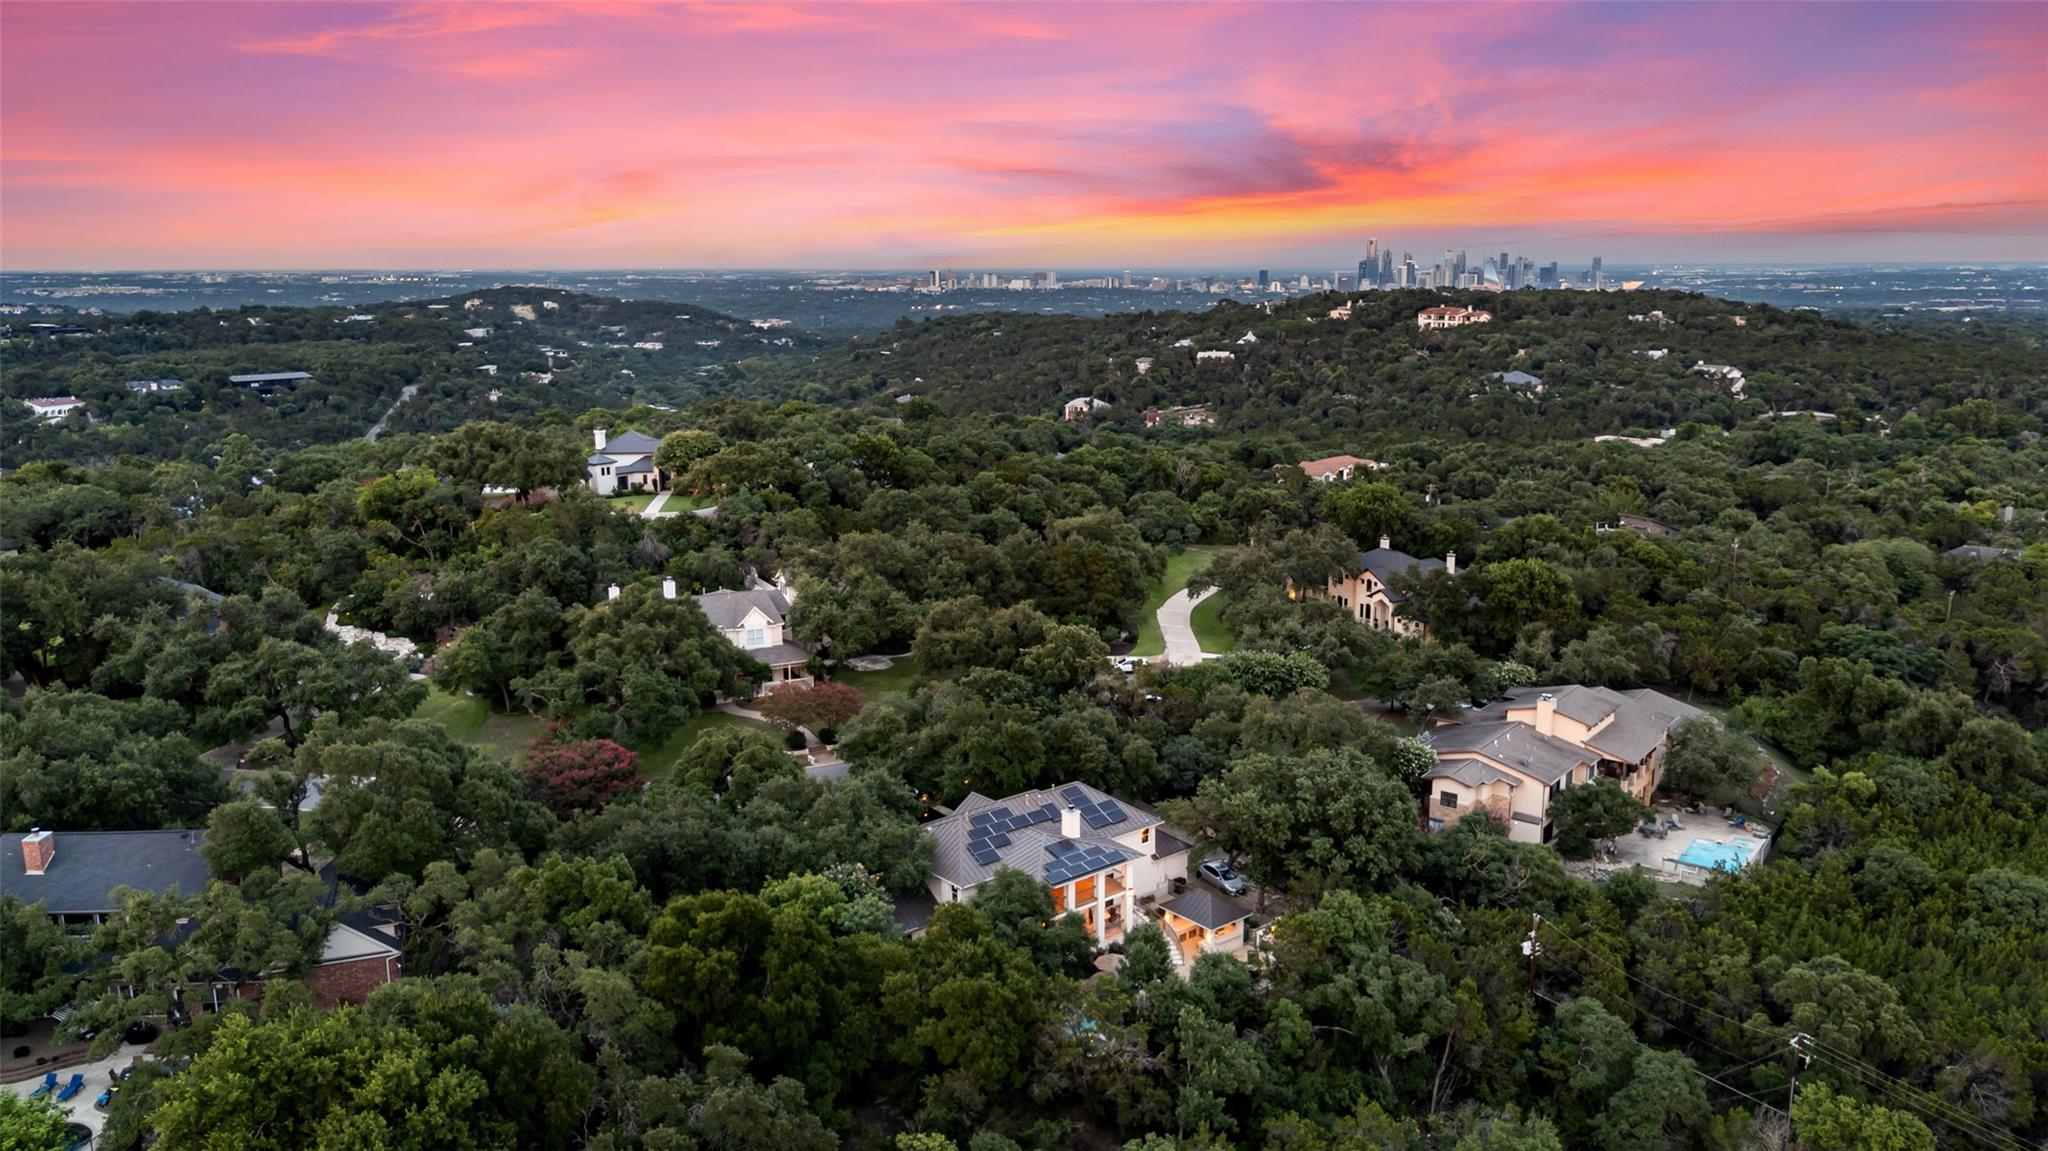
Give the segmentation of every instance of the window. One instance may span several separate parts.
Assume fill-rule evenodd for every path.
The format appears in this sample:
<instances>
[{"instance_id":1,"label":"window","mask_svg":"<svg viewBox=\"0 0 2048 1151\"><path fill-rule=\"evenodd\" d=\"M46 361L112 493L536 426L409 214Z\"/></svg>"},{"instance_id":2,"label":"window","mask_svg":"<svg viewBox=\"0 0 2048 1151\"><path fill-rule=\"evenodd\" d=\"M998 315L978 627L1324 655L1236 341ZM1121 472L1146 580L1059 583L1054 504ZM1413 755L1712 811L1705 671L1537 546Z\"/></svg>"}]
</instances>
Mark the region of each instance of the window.
<instances>
[{"instance_id":1,"label":"window","mask_svg":"<svg viewBox=\"0 0 2048 1151\"><path fill-rule=\"evenodd\" d=\"M957 885L949 885L949 901L958 903L959 898L959 890Z\"/></svg>"},{"instance_id":2,"label":"window","mask_svg":"<svg viewBox=\"0 0 2048 1151\"><path fill-rule=\"evenodd\" d=\"M762 628L747 628L744 634L744 647L748 649L757 649L767 646L766 630Z\"/></svg>"},{"instance_id":3,"label":"window","mask_svg":"<svg viewBox=\"0 0 2048 1151\"><path fill-rule=\"evenodd\" d=\"M1445 790L1440 792L1438 798L1440 807L1448 809L1455 809L1458 805L1458 794Z\"/></svg>"}]
</instances>

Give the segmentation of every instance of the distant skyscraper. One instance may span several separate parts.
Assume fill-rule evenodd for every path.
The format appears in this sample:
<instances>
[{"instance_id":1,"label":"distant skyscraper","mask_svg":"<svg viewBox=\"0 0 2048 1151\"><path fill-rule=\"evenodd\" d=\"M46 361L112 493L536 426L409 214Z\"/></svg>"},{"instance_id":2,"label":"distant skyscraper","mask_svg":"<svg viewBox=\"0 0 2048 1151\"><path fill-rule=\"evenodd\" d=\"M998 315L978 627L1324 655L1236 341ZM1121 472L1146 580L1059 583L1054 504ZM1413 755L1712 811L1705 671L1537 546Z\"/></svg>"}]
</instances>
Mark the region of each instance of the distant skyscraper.
<instances>
[{"instance_id":1,"label":"distant skyscraper","mask_svg":"<svg viewBox=\"0 0 2048 1151\"><path fill-rule=\"evenodd\" d=\"M1393 255L1391 249L1380 252L1380 259L1378 285L1385 286L1393 279Z\"/></svg>"},{"instance_id":2,"label":"distant skyscraper","mask_svg":"<svg viewBox=\"0 0 2048 1151\"><path fill-rule=\"evenodd\" d=\"M936 289L940 286L940 273L936 270L930 270L927 274L927 288Z\"/></svg>"},{"instance_id":3,"label":"distant skyscraper","mask_svg":"<svg viewBox=\"0 0 2048 1151\"><path fill-rule=\"evenodd\" d=\"M1467 255L1465 251L1459 250L1456 254L1454 265L1454 270L1461 281L1468 268Z\"/></svg>"},{"instance_id":4,"label":"distant skyscraper","mask_svg":"<svg viewBox=\"0 0 2048 1151\"><path fill-rule=\"evenodd\" d=\"M1510 263L1510 253L1504 250L1499 253L1496 266L1499 270L1502 277L1504 279Z\"/></svg>"},{"instance_id":5,"label":"distant skyscraper","mask_svg":"<svg viewBox=\"0 0 2048 1151\"><path fill-rule=\"evenodd\" d=\"M1362 290L1373 285L1377 271L1377 257L1359 261L1357 269L1357 287Z\"/></svg>"},{"instance_id":6,"label":"distant skyscraper","mask_svg":"<svg viewBox=\"0 0 2048 1151\"><path fill-rule=\"evenodd\" d=\"M1591 286L1596 290L1601 290L1604 286L1603 279L1602 258L1597 256L1592 259L1590 273Z\"/></svg>"},{"instance_id":7,"label":"distant skyscraper","mask_svg":"<svg viewBox=\"0 0 2048 1151\"><path fill-rule=\"evenodd\" d=\"M1269 270L1262 269L1257 272L1257 285L1259 290L1263 291L1267 290L1270 284Z\"/></svg>"}]
</instances>

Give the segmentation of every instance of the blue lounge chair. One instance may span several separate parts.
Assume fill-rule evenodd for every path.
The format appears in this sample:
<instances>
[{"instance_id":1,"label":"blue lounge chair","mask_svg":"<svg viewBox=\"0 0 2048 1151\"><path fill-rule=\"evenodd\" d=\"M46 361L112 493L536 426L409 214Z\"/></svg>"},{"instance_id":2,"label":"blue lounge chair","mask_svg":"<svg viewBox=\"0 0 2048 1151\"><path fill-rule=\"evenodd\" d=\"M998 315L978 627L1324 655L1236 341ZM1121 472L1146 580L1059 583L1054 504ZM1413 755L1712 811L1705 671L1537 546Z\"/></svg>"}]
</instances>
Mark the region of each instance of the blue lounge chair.
<instances>
[{"instance_id":1,"label":"blue lounge chair","mask_svg":"<svg viewBox=\"0 0 2048 1151\"><path fill-rule=\"evenodd\" d=\"M42 1098L53 1092L57 1087L58 1081L56 1071L46 1072L45 1081L31 1093L31 1098Z\"/></svg>"},{"instance_id":2,"label":"blue lounge chair","mask_svg":"<svg viewBox=\"0 0 2048 1151\"><path fill-rule=\"evenodd\" d=\"M82 1090L84 1083L84 1077L82 1073L74 1073L57 1094L56 1098L60 1102L68 1101Z\"/></svg>"}]
</instances>

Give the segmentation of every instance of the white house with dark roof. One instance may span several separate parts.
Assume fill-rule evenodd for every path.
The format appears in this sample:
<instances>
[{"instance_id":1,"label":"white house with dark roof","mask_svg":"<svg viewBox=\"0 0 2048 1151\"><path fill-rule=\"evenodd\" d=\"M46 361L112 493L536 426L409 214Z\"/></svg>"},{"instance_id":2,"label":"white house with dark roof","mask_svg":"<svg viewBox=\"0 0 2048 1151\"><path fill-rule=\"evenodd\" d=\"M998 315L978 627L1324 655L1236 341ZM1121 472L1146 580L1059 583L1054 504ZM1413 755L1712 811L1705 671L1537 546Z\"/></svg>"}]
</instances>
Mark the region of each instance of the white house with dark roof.
<instances>
[{"instance_id":1,"label":"white house with dark roof","mask_svg":"<svg viewBox=\"0 0 2048 1151\"><path fill-rule=\"evenodd\" d=\"M1505 697L1467 715L1461 722L1440 726L1423 734L1437 761L1423 776L1431 791L1426 808L1431 828L1437 831L1479 810L1504 822L1513 840L1546 843L1552 834L1548 802L1569 787L1607 777L1647 804L1658 787L1672 729L1685 720L1708 717L1703 711L1651 689L1624 691L1577 685L1516 688Z\"/></svg>"},{"instance_id":2,"label":"white house with dark roof","mask_svg":"<svg viewBox=\"0 0 2048 1151\"><path fill-rule=\"evenodd\" d=\"M638 431L629 431L609 439L605 428L596 428L593 434L595 451L586 458L587 486L598 495L609 496L622 491L654 491L660 488L660 475L652 460L660 445L659 440Z\"/></svg>"},{"instance_id":3,"label":"white house with dark roof","mask_svg":"<svg viewBox=\"0 0 2048 1151\"><path fill-rule=\"evenodd\" d=\"M711 623L730 642L770 668L770 678L762 690L813 682L806 668L811 652L787 638L786 627L796 591L780 578L775 584L763 584L740 590L720 590L694 597ZM673 581L664 581L664 593L673 598Z\"/></svg>"},{"instance_id":4,"label":"white house with dark roof","mask_svg":"<svg viewBox=\"0 0 2048 1151\"><path fill-rule=\"evenodd\" d=\"M933 902L940 904L970 899L976 887L1005 869L1023 872L1048 885L1058 914L1077 917L1101 947L1116 941L1134 924L1141 907L1172 897L1175 879L1187 877L1190 844L1152 812L1077 781L1049 789L1029 791L998 800L971 792L951 814L932 821L924 829L938 844L926 884Z\"/></svg>"},{"instance_id":5,"label":"white house with dark roof","mask_svg":"<svg viewBox=\"0 0 2048 1151\"><path fill-rule=\"evenodd\" d=\"M1439 570L1455 576L1458 564L1454 552L1440 560L1419 558L1392 548L1390 538L1382 535L1378 547L1358 554L1355 571L1331 577L1322 592L1303 588L1305 594L1319 594L1335 600L1358 620L1374 630L1391 631L1405 638L1427 639L1428 629L1426 621L1402 615L1399 610L1407 597L1391 587L1389 582L1396 573L1420 575Z\"/></svg>"}]
</instances>

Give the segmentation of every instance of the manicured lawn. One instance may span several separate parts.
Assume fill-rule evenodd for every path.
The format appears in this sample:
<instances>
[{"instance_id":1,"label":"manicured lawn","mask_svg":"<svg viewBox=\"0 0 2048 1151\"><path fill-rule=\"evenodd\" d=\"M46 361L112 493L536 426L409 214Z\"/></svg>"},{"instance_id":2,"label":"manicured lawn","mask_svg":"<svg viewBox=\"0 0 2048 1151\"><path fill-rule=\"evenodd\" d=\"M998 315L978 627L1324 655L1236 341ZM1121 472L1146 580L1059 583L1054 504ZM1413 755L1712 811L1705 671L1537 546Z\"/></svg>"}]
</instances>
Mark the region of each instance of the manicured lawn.
<instances>
[{"instance_id":1,"label":"manicured lawn","mask_svg":"<svg viewBox=\"0 0 2048 1151\"><path fill-rule=\"evenodd\" d=\"M1209 653L1226 653L1236 650L1237 637L1223 622L1221 618L1225 597L1219 593L1197 604L1191 613L1190 624L1203 651Z\"/></svg>"},{"instance_id":2,"label":"manicured lawn","mask_svg":"<svg viewBox=\"0 0 2048 1151\"><path fill-rule=\"evenodd\" d=\"M777 725L755 721L721 712L699 713L656 744L648 745L631 745L641 753L640 768L650 779L667 774L687 749L706 733L720 728L732 728L769 731L779 734L781 730Z\"/></svg>"},{"instance_id":3,"label":"manicured lawn","mask_svg":"<svg viewBox=\"0 0 2048 1151\"><path fill-rule=\"evenodd\" d=\"M688 513L709 505L707 501L683 492L672 490L669 499L662 509L663 512Z\"/></svg>"},{"instance_id":4,"label":"manicured lawn","mask_svg":"<svg viewBox=\"0 0 2048 1151\"><path fill-rule=\"evenodd\" d=\"M1171 596L1185 588L1192 577L1206 568L1224 548L1217 545L1193 545L1169 557L1163 574L1151 585L1131 656L1156 656L1164 653L1164 640L1157 621L1157 609Z\"/></svg>"},{"instance_id":5,"label":"manicured lawn","mask_svg":"<svg viewBox=\"0 0 2048 1151\"><path fill-rule=\"evenodd\" d=\"M870 672L854 670L843 666L836 671L834 680L854 687L871 700L883 694L907 691L917 672L914 661L907 656L896 660L887 670Z\"/></svg>"},{"instance_id":6,"label":"manicured lawn","mask_svg":"<svg viewBox=\"0 0 2048 1151\"><path fill-rule=\"evenodd\" d=\"M642 492L620 496L608 497L608 507L637 514L644 511L658 494L653 492Z\"/></svg>"},{"instance_id":7,"label":"manicured lawn","mask_svg":"<svg viewBox=\"0 0 2048 1151\"><path fill-rule=\"evenodd\" d=\"M415 714L415 718L430 720L442 726L454 740L482 748L515 764L522 760L526 751L546 730L544 722L522 713L508 715L494 713L483 699L473 696L455 696L435 686Z\"/></svg>"}]
</instances>

